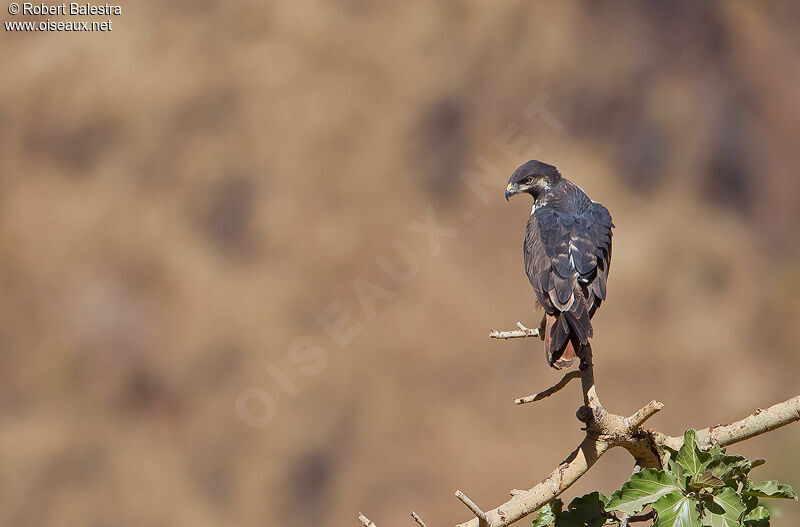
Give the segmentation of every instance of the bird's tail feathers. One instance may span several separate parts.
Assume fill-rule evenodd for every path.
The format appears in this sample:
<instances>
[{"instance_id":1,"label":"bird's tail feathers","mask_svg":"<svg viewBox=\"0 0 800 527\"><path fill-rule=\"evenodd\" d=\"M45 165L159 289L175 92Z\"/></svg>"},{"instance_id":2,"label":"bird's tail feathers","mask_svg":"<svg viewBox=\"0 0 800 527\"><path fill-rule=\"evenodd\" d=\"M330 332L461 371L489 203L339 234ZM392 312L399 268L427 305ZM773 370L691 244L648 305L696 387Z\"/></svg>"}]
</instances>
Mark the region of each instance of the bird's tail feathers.
<instances>
[{"instance_id":1,"label":"bird's tail feathers","mask_svg":"<svg viewBox=\"0 0 800 527\"><path fill-rule=\"evenodd\" d=\"M559 369L566 368L572 364L576 356L575 349L569 337L571 332L565 317L562 314L558 316L547 315L546 321L544 345L547 362L552 367Z\"/></svg>"},{"instance_id":2,"label":"bird's tail feathers","mask_svg":"<svg viewBox=\"0 0 800 527\"><path fill-rule=\"evenodd\" d=\"M581 317L578 313L565 312L555 316L547 315L544 336L544 343L546 358L549 365L556 369L562 369L571 366L577 357L577 350L580 350L582 345L588 344L588 339L592 333L591 323L588 318L588 313L584 310Z\"/></svg>"}]
</instances>

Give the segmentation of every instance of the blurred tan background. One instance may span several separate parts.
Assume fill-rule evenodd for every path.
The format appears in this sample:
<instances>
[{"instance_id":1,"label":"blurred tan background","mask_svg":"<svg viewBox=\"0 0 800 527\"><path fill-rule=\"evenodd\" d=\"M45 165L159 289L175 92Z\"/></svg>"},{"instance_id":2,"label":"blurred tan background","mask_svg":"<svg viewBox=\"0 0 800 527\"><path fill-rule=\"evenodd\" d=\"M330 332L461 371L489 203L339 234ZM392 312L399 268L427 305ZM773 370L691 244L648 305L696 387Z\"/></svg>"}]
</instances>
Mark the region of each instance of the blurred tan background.
<instances>
[{"instance_id":1,"label":"blurred tan background","mask_svg":"<svg viewBox=\"0 0 800 527\"><path fill-rule=\"evenodd\" d=\"M599 392L608 408L624 414L657 397L668 406L651 424L668 433L730 421L799 393L800 344L800 147L800 6L795 2L674 2L662 5L619 2L602 8L576 2L468 1L383 3L343 0L327 2L126 2L110 33L0 33L0 524L21 526L352 526L360 509L381 526L410 525L409 510L417 510L431 526L455 524L470 516L452 494L460 488L488 509L506 500L508 489L531 486L567 455L582 435L573 414L579 403L578 385L534 406L515 407L511 400L551 385L559 375L546 368L539 341L489 341L487 331L539 322L521 260L528 199L502 200L504 182L517 165L533 156L553 164L611 211L617 226L608 301L594 319ZM730 449L770 459L758 475L800 485L799 429L794 426ZM613 451L567 494L614 490L632 469L628 454ZM773 525L797 525L800 506L791 502ZM447 229L429 241L425 219Z\"/></svg>"}]
</instances>

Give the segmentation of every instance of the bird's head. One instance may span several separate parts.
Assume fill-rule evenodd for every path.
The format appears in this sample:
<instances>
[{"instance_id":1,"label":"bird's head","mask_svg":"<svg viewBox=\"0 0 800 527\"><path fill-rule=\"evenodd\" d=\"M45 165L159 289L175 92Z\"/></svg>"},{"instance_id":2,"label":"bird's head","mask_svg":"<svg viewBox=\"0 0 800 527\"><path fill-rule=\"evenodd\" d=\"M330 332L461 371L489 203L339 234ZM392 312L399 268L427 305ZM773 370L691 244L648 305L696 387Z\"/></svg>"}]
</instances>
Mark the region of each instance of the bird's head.
<instances>
[{"instance_id":1,"label":"bird's head","mask_svg":"<svg viewBox=\"0 0 800 527\"><path fill-rule=\"evenodd\" d=\"M556 167L536 160L532 160L525 163L516 169L510 178L505 192L505 196L507 200L514 195L522 193L528 193L536 200L541 193L546 191L558 182L561 178L560 173Z\"/></svg>"}]
</instances>

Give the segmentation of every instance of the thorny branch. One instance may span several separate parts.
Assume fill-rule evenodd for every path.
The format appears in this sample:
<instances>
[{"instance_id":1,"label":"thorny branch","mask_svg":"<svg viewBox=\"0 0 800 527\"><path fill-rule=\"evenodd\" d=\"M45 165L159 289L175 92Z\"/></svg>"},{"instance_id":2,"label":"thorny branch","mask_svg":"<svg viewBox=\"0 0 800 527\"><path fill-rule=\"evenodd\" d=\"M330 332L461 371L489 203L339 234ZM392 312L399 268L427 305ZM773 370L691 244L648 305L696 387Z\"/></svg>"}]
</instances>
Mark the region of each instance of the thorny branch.
<instances>
[{"instance_id":1,"label":"thorny branch","mask_svg":"<svg viewBox=\"0 0 800 527\"><path fill-rule=\"evenodd\" d=\"M648 419L663 408L663 403L652 401L628 417L607 412L603 407L597 394L594 377L591 346L581 348L580 370L567 373L556 385L537 394L515 400L517 404L538 401L559 391L574 379L581 378L584 406L578 410L577 417L586 424L586 436L577 448L542 481L526 490L513 489L509 500L492 510L484 511L460 491L455 494L476 517L455 527L505 527L534 512L561 494L587 472L605 452L614 447L624 447L642 468L660 468L659 446L668 446L674 449L679 449L684 438L669 436L653 430L647 430L640 428ZM758 409L748 417L727 425L717 425L697 431L697 443L702 448L709 448L715 444L724 447L782 427L800 420L800 395L765 409ZM491 330L489 337L499 339L539 337L539 330L527 328L518 322L518 330L504 331ZM628 522L645 521L652 518L652 511L646 514L630 517ZM358 518L364 527L378 527L360 513ZM425 526L415 512L411 515L420 526Z\"/></svg>"}]
</instances>

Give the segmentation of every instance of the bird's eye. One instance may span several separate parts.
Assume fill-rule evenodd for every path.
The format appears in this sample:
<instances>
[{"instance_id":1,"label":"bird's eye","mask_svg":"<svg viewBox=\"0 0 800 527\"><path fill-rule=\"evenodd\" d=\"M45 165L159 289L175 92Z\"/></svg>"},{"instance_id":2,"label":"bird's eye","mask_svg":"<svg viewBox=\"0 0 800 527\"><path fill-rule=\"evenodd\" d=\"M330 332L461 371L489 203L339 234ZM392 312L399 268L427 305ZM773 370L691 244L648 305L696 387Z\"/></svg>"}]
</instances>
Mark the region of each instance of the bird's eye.
<instances>
[{"instance_id":1,"label":"bird's eye","mask_svg":"<svg viewBox=\"0 0 800 527\"><path fill-rule=\"evenodd\" d=\"M522 182L523 184L528 185L532 183L533 179L532 177L526 177Z\"/></svg>"}]
</instances>

